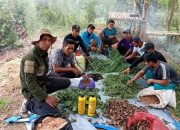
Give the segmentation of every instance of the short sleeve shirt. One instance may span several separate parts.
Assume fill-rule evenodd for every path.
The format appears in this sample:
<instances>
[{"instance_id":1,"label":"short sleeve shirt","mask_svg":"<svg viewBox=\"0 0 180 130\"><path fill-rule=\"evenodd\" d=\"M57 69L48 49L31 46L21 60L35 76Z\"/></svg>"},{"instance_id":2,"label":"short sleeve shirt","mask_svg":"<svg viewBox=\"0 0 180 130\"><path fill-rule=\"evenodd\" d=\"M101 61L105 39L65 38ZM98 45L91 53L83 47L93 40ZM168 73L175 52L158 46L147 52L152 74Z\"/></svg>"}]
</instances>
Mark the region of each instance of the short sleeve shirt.
<instances>
[{"instance_id":1,"label":"short sleeve shirt","mask_svg":"<svg viewBox=\"0 0 180 130\"><path fill-rule=\"evenodd\" d=\"M52 65L55 64L59 66L60 67L66 68L67 67L71 64L75 64L75 58L74 54L72 54L69 56L68 57L64 55L64 50L62 49L56 49L54 50L53 50L49 58L49 70L48 74L52 74L54 73Z\"/></svg>"},{"instance_id":2,"label":"short sleeve shirt","mask_svg":"<svg viewBox=\"0 0 180 130\"><path fill-rule=\"evenodd\" d=\"M144 44L143 43L142 47L135 47L133 48L133 52L137 52L141 57L144 53L144 51L142 51L142 48L144 48Z\"/></svg>"},{"instance_id":3,"label":"short sleeve shirt","mask_svg":"<svg viewBox=\"0 0 180 130\"><path fill-rule=\"evenodd\" d=\"M122 39L118 42L118 46L121 47L122 47L128 50L131 49L133 49L132 40L132 38L128 39L122 38L124 39Z\"/></svg>"},{"instance_id":4,"label":"short sleeve shirt","mask_svg":"<svg viewBox=\"0 0 180 130\"><path fill-rule=\"evenodd\" d=\"M102 32L105 36L107 38L111 35L117 35L117 31L116 28L114 28L110 29L106 27L107 28L104 28Z\"/></svg>"},{"instance_id":5,"label":"short sleeve shirt","mask_svg":"<svg viewBox=\"0 0 180 130\"><path fill-rule=\"evenodd\" d=\"M162 80L169 80L171 82L178 83L180 82L180 78L177 74L175 70L169 65L166 63L160 61L159 65L156 69L148 67L149 66L144 67L143 70L145 73L149 70L151 69L152 70L153 78L153 79Z\"/></svg>"}]
</instances>

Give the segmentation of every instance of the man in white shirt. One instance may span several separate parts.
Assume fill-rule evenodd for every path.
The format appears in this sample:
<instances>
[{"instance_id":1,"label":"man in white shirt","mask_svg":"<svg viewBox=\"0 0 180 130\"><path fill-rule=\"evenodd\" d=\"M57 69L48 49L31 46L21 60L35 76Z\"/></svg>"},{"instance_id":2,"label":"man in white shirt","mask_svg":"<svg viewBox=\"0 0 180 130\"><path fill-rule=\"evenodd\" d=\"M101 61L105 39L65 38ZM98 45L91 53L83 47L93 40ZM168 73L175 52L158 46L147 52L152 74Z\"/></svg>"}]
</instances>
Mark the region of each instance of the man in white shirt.
<instances>
[{"instance_id":1,"label":"man in white shirt","mask_svg":"<svg viewBox=\"0 0 180 130\"><path fill-rule=\"evenodd\" d=\"M132 39L132 43L134 47L133 50L133 52L129 55L125 57L125 60L129 63L131 63L137 59L138 57L143 55L144 53L145 52L141 49L144 48L144 45L140 38L138 36L134 36Z\"/></svg>"}]
</instances>

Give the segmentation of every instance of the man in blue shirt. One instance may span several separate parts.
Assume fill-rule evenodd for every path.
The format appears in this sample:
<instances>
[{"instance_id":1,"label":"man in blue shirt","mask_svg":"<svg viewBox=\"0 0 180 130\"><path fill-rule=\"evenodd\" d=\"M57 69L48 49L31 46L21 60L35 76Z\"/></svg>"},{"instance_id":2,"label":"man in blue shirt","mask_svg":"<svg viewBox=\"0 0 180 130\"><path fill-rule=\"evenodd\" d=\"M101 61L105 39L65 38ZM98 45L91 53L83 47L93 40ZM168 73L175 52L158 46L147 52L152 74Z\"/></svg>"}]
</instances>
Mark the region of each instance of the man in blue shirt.
<instances>
[{"instance_id":1,"label":"man in blue shirt","mask_svg":"<svg viewBox=\"0 0 180 130\"><path fill-rule=\"evenodd\" d=\"M102 30L100 34L100 37L102 41L102 48L106 45L110 46L109 47L119 41L117 40L116 35L117 37L117 31L115 27L114 28L115 22L113 19L110 19L108 22L108 23L107 27Z\"/></svg>"},{"instance_id":2,"label":"man in blue shirt","mask_svg":"<svg viewBox=\"0 0 180 130\"><path fill-rule=\"evenodd\" d=\"M96 51L100 52L101 50L101 41L98 37L93 31L94 31L95 27L93 24L89 24L87 28L87 31L81 33L81 35L80 35L84 43L84 45L85 45L87 50L92 51Z\"/></svg>"}]
</instances>

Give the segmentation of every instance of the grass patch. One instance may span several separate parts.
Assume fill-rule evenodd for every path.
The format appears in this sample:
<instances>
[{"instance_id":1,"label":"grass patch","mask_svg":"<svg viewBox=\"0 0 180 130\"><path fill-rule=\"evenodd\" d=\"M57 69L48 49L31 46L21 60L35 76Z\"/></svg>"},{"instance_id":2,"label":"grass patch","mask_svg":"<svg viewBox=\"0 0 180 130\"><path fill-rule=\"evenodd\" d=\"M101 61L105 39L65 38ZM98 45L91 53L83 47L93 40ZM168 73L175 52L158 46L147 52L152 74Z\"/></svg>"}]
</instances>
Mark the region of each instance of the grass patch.
<instances>
[{"instance_id":1,"label":"grass patch","mask_svg":"<svg viewBox=\"0 0 180 130\"><path fill-rule=\"evenodd\" d=\"M176 92L176 101L177 103L176 108L172 108L170 109L174 114L176 116L179 118L180 118L180 90L179 88ZM179 85L179 87L180 87L180 86Z\"/></svg>"},{"instance_id":2,"label":"grass patch","mask_svg":"<svg viewBox=\"0 0 180 130\"><path fill-rule=\"evenodd\" d=\"M0 109L2 109L6 107L9 103L9 100L5 98L0 98Z\"/></svg>"}]
</instances>

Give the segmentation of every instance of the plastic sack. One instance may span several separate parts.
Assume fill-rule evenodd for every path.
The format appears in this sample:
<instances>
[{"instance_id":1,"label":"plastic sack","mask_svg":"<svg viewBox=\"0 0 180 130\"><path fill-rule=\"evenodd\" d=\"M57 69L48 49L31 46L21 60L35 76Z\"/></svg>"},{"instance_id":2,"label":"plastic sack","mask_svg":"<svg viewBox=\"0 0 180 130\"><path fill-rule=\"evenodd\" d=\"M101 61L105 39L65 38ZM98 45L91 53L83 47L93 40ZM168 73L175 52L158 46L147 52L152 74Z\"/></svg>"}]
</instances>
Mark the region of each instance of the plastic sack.
<instances>
[{"instance_id":1,"label":"plastic sack","mask_svg":"<svg viewBox=\"0 0 180 130\"><path fill-rule=\"evenodd\" d=\"M93 80L89 78L85 79L83 79L85 78L81 79L79 84L79 88L84 90L88 88L91 89L95 89L95 81L93 81ZM86 83L83 83L84 82Z\"/></svg>"},{"instance_id":2,"label":"plastic sack","mask_svg":"<svg viewBox=\"0 0 180 130\"><path fill-rule=\"evenodd\" d=\"M150 127L149 130L169 130L166 126L160 119L155 116L150 114L151 113L143 112L136 112L131 116L129 117L126 125L127 129L128 130L130 130L130 128L134 123L138 124L137 123L143 120L147 121L148 122Z\"/></svg>"},{"instance_id":3,"label":"plastic sack","mask_svg":"<svg viewBox=\"0 0 180 130\"><path fill-rule=\"evenodd\" d=\"M36 126L40 123L42 123L43 119L47 118L45 117L52 117L59 118L63 119L61 117L53 115L46 115L42 116L36 119L33 124L32 126L32 130L36 130ZM72 126L71 125L70 121L66 120L68 122L64 125L63 125L61 129L58 130L73 130Z\"/></svg>"},{"instance_id":4,"label":"plastic sack","mask_svg":"<svg viewBox=\"0 0 180 130\"><path fill-rule=\"evenodd\" d=\"M146 104L149 106L157 108L163 108L167 105L171 106L172 107L176 108L176 95L174 90L154 90L154 87L152 86L147 88L146 88L140 91L137 96L140 101L140 97L151 95L155 95L159 100L159 103L157 104Z\"/></svg>"}]
</instances>

